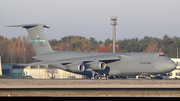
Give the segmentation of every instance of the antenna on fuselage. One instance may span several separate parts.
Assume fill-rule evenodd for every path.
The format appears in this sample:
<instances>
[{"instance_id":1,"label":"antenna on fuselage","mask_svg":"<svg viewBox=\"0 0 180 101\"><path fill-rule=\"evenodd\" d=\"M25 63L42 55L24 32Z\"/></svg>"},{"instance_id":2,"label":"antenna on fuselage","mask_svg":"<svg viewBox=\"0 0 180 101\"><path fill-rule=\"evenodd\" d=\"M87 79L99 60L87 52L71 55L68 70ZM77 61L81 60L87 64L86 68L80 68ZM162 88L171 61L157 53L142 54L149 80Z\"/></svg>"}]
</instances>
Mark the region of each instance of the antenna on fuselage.
<instances>
[{"instance_id":1,"label":"antenna on fuselage","mask_svg":"<svg viewBox=\"0 0 180 101\"><path fill-rule=\"evenodd\" d=\"M163 48L162 46L161 53L163 53Z\"/></svg>"}]
</instances>

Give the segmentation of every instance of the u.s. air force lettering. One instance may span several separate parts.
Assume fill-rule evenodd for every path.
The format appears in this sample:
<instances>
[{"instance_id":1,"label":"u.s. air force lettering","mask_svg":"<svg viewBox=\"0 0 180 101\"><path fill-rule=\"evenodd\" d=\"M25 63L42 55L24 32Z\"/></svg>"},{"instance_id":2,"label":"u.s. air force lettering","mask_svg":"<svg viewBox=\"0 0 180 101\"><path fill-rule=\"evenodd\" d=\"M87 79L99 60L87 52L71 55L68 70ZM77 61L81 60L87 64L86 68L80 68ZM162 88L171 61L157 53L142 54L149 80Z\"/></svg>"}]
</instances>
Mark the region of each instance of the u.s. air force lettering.
<instances>
[{"instance_id":1,"label":"u.s. air force lettering","mask_svg":"<svg viewBox=\"0 0 180 101\"><path fill-rule=\"evenodd\" d=\"M151 64L153 62L141 62L138 64Z\"/></svg>"}]
</instances>

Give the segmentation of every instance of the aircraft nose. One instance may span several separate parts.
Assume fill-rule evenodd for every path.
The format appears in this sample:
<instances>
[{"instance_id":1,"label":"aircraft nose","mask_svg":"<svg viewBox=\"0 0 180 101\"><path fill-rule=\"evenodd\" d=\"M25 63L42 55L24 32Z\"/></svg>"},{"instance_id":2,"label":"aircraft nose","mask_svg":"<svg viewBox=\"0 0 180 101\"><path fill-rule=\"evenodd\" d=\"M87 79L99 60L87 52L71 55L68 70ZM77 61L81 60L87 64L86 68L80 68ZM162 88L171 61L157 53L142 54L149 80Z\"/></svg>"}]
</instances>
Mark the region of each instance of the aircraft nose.
<instances>
[{"instance_id":1,"label":"aircraft nose","mask_svg":"<svg viewBox=\"0 0 180 101\"><path fill-rule=\"evenodd\" d=\"M170 61L169 62L166 66L166 69L170 71L174 70L176 67L177 66L174 62Z\"/></svg>"}]
</instances>

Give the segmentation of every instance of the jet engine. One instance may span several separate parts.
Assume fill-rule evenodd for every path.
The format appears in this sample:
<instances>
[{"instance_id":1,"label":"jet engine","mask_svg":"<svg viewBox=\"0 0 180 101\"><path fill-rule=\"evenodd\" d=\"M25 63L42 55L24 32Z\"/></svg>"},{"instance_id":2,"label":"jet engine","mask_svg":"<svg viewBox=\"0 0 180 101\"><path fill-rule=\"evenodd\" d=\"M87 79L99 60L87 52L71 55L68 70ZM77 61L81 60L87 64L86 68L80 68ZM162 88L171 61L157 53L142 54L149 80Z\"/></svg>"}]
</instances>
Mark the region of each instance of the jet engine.
<instances>
[{"instance_id":1,"label":"jet engine","mask_svg":"<svg viewBox=\"0 0 180 101\"><path fill-rule=\"evenodd\" d=\"M81 64L75 64L69 67L69 71L70 70L74 72L83 72L85 68L85 66L84 65L80 63Z\"/></svg>"},{"instance_id":2,"label":"jet engine","mask_svg":"<svg viewBox=\"0 0 180 101\"><path fill-rule=\"evenodd\" d=\"M106 64L103 62L95 62L91 64L90 63L90 68L92 68L94 70L104 70L106 68Z\"/></svg>"}]
</instances>

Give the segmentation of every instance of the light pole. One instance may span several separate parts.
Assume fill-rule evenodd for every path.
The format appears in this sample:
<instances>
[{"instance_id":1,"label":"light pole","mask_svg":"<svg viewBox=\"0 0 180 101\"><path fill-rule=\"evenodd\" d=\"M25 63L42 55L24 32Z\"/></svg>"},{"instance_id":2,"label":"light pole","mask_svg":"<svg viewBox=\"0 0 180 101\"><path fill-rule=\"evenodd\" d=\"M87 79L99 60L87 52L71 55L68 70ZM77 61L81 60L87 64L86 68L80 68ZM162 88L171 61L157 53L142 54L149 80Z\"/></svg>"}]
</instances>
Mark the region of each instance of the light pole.
<instances>
[{"instance_id":1,"label":"light pole","mask_svg":"<svg viewBox=\"0 0 180 101\"><path fill-rule=\"evenodd\" d=\"M115 47L116 35L116 28L117 22L116 24L117 16L116 16L114 17L109 18L109 20L112 20L112 23L110 23L113 27L113 53L115 53Z\"/></svg>"},{"instance_id":2,"label":"light pole","mask_svg":"<svg viewBox=\"0 0 180 101\"><path fill-rule=\"evenodd\" d=\"M177 49L177 60L178 58L178 47Z\"/></svg>"}]
</instances>

